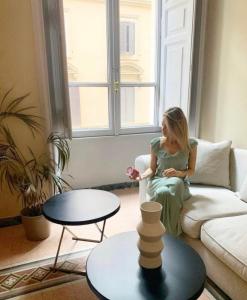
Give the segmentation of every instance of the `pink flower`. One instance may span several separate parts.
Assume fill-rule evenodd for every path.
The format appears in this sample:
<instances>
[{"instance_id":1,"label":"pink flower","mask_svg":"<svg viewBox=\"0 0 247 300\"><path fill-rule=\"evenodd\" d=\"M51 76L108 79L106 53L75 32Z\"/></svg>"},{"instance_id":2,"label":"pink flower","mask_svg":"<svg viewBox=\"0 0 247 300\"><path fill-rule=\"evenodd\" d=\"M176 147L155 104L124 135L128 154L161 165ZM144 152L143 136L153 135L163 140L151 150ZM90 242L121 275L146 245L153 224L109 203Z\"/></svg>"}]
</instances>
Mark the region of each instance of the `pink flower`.
<instances>
[{"instance_id":1,"label":"pink flower","mask_svg":"<svg viewBox=\"0 0 247 300\"><path fill-rule=\"evenodd\" d=\"M139 175L139 171L132 167L128 167L127 170L127 171L126 175L130 177L130 178L135 180Z\"/></svg>"}]
</instances>

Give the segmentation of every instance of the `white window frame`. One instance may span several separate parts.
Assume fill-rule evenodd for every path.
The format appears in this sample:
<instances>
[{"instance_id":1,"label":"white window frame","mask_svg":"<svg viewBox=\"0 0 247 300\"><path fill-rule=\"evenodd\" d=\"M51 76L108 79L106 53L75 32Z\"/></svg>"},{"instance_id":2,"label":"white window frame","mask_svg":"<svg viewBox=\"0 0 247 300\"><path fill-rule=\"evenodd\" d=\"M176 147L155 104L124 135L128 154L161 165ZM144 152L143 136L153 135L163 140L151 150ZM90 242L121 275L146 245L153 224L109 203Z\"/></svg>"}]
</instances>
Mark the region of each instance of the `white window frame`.
<instances>
[{"instance_id":1,"label":"white window frame","mask_svg":"<svg viewBox=\"0 0 247 300\"><path fill-rule=\"evenodd\" d=\"M68 83L69 86L86 87L108 87L108 105L109 129L88 129L90 130L80 129L77 130L73 129L72 134L73 137L88 137L110 135L145 133L160 131L158 116L159 82L159 70L157 67L159 65L158 61L160 57L160 43L159 39L160 35L161 11L161 0L157 0L157 8L156 6L157 14L156 27L158 32L156 32L156 41L157 39L156 50L157 56L155 60L156 61L155 70L156 68L155 78L155 82L134 83L120 82L120 75L119 71L120 67L120 42L119 44L120 35L119 26L121 21L119 15L119 2L115 0L106 0L107 20L107 39L108 51L107 55L108 65L108 83L97 82L93 83L79 82ZM144 126L137 126L125 128L121 128L121 117L120 108L121 104L120 93L121 87L154 87L155 91L154 108L154 125ZM113 38L110 37L109 33L111 33L114 32ZM115 16L112 18L109 16ZM118 68L114 67L118 65Z\"/></svg>"},{"instance_id":2,"label":"white window frame","mask_svg":"<svg viewBox=\"0 0 247 300\"><path fill-rule=\"evenodd\" d=\"M156 48L155 71L155 81L153 82L134 83L130 82L120 82L120 75L118 71L115 75L116 81L119 86L119 91L116 96L116 100L115 121L115 135L122 134L128 134L147 133L156 132L160 131L159 120L159 113L158 115L159 107L160 81L160 56L161 58L160 49L160 40L161 34L160 30L161 26L161 0L156 0L156 13L157 17L156 22ZM120 93L121 87L154 87L155 91L154 106L154 125L152 126L149 125L145 126L137 126L125 128L121 128L120 111L120 105L121 97ZM120 49L119 37L117 34L116 39L114 46L115 52L114 57L119 64L120 69ZM118 17L119 10L119 5L118 1L113 0L114 4L115 13ZM116 18L114 26L118 28L117 32L119 33L120 17Z\"/></svg>"}]
</instances>

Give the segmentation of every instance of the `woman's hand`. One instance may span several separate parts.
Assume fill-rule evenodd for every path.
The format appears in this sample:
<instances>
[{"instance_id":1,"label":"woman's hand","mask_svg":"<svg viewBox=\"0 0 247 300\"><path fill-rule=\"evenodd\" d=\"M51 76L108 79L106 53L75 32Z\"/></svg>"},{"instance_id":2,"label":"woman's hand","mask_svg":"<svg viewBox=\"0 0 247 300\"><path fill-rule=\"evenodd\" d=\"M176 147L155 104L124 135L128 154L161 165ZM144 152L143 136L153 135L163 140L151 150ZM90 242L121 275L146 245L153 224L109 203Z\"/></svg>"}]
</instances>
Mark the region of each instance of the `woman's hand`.
<instances>
[{"instance_id":1,"label":"woman's hand","mask_svg":"<svg viewBox=\"0 0 247 300\"><path fill-rule=\"evenodd\" d=\"M173 168L168 168L170 169L165 169L162 174L164 177L179 177L180 173L180 171L177 171L177 170Z\"/></svg>"},{"instance_id":2,"label":"woman's hand","mask_svg":"<svg viewBox=\"0 0 247 300\"><path fill-rule=\"evenodd\" d=\"M143 179L141 174L136 175L138 174L134 175L133 177L133 175L129 175L129 177L131 180L140 181Z\"/></svg>"},{"instance_id":3,"label":"woman's hand","mask_svg":"<svg viewBox=\"0 0 247 300\"><path fill-rule=\"evenodd\" d=\"M142 177L139 171L136 169L132 167L128 167L127 170L127 171L126 175L132 180L140 181L142 178Z\"/></svg>"},{"instance_id":4,"label":"woman's hand","mask_svg":"<svg viewBox=\"0 0 247 300\"><path fill-rule=\"evenodd\" d=\"M140 173L140 175L136 177L130 176L129 177L131 180L140 181L143 179L141 175Z\"/></svg>"}]
</instances>

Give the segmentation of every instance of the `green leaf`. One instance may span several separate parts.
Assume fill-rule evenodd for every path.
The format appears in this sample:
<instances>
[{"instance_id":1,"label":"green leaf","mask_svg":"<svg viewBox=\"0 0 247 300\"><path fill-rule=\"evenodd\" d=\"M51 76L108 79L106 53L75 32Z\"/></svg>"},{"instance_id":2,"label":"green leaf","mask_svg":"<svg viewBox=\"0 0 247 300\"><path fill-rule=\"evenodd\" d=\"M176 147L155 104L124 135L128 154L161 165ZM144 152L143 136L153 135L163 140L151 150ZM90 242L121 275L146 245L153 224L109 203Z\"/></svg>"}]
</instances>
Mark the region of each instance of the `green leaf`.
<instances>
[{"instance_id":1,"label":"green leaf","mask_svg":"<svg viewBox=\"0 0 247 300\"><path fill-rule=\"evenodd\" d=\"M2 101L1 99L0 108L0 113L2 111L4 103L6 100L8 96L11 92L13 89L14 88L12 88L8 90L3 97Z\"/></svg>"},{"instance_id":2,"label":"green leaf","mask_svg":"<svg viewBox=\"0 0 247 300\"><path fill-rule=\"evenodd\" d=\"M8 104L5 110L8 111L14 111L14 109L20 105L23 101L26 98L31 94L29 93L28 93L24 95L14 99Z\"/></svg>"},{"instance_id":3,"label":"green leaf","mask_svg":"<svg viewBox=\"0 0 247 300\"><path fill-rule=\"evenodd\" d=\"M65 139L54 133L50 134L47 139L47 144L52 146L58 157L56 162L51 151L45 151L40 154L36 154L31 146L27 146L27 151L21 151L13 137L10 130L7 125L7 121L11 118L15 118L25 124L33 133L42 128L39 122L41 118L29 113L35 106L25 106L24 101L29 94L22 96L8 102L9 91L4 97L0 106L1 108L6 107L5 111L0 109L0 137L2 142L0 142L0 188L6 183L11 193L17 193L17 198L21 200L23 207L27 209L32 214L40 212L42 205L47 198L46 190L49 186L52 187L54 195L58 190L59 194L72 187L66 180L61 177L61 173L64 169L68 162L70 157L70 149L68 140ZM6 119L6 123L2 122Z\"/></svg>"}]
</instances>

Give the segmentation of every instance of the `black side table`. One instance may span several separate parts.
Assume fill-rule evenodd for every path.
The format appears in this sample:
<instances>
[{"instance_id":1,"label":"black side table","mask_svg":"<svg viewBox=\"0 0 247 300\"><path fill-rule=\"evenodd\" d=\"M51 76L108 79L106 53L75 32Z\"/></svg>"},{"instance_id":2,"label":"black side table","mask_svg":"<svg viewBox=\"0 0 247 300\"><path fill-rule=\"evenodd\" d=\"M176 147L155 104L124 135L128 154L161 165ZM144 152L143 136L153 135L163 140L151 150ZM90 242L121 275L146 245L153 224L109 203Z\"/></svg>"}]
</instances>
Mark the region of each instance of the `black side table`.
<instances>
[{"instance_id":1,"label":"black side table","mask_svg":"<svg viewBox=\"0 0 247 300\"><path fill-rule=\"evenodd\" d=\"M85 241L89 242L100 243L103 239L106 220L116 214L120 208L120 201L118 197L112 193L100 190L88 189L82 189L80 190L75 190L56 195L50 198L43 206L43 215L50 221L54 223L61 224L63 227L54 263L52 270L57 270L56 265L65 229L72 234L74 240ZM91 224L95 222L96 228L100 231L101 235L99 240L79 238L70 230L65 226L84 225ZM103 220L103 226L101 230L97 224L97 223ZM60 271L71 272L70 271L59 268ZM72 271L74 273L85 274L82 272Z\"/></svg>"},{"instance_id":2,"label":"black side table","mask_svg":"<svg viewBox=\"0 0 247 300\"><path fill-rule=\"evenodd\" d=\"M90 287L100 299L123 300L159 300L163 299L170 300L180 300L197 299L203 291L206 278L206 272L204 263L198 254L189 246L182 241L167 234L163 238L165 246L162 255L163 262L162 267L151 270L141 268L138 263L139 250L137 248L138 234L134 231L119 234L109 238L93 249L89 256L87 261L86 272L87 280Z\"/></svg>"}]
</instances>

